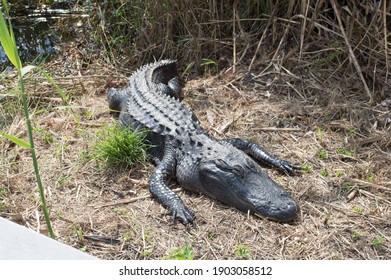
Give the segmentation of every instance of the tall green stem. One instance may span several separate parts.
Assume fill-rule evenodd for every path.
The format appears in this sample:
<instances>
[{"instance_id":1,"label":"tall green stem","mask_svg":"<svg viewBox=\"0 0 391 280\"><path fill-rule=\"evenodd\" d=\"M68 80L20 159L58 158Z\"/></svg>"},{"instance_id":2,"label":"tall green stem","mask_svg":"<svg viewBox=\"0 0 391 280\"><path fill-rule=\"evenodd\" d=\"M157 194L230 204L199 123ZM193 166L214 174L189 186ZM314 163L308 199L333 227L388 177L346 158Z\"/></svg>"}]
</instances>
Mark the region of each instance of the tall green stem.
<instances>
[{"instance_id":1,"label":"tall green stem","mask_svg":"<svg viewBox=\"0 0 391 280\"><path fill-rule=\"evenodd\" d=\"M20 85L22 100L27 127L27 131L30 145L31 155L33 162L34 169L40 196L41 205L43 213L48 229L51 238L55 238L51 225L48 211L47 210L45 199L45 196L41 180L37 158L36 156L34 144L32 132L33 131L30 120L28 107L26 95L24 88L23 76L21 69L18 69L18 73L19 77Z\"/></svg>"}]
</instances>

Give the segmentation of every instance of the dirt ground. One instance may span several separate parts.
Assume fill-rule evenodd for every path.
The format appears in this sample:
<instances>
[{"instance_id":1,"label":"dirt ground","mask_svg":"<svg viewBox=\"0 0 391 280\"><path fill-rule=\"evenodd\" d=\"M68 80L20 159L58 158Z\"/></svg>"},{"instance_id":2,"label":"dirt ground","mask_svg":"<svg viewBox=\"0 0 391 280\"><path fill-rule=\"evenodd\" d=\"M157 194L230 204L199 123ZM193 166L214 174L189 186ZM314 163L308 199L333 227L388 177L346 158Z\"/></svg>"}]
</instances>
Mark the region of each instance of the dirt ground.
<instances>
[{"instance_id":1,"label":"dirt ground","mask_svg":"<svg viewBox=\"0 0 391 280\"><path fill-rule=\"evenodd\" d=\"M75 66L71 72L59 73L57 69L66 62L54 62L47 68L55 73L57 83L72 100L74 116L61 102L55 89L43 79L31 77L28 81L37 153L54 231L58 240L103 259L159 259L172 256L176 249L191 248L194 259L391 259L391 179L390 126L389 122L391 103L389 99L376 106L369 106L356 96L328 90L307 75L293 81L291 73L280 74L275 71L263 72L265 65L256 66L250 74L240 67L234 73L229 69L216 76L207 76L188 81L182 91L186 101L200 119L204 128L216 137L234 137L250 138L277 156L302 165L304 170L291 177L271 169L265 169L273 179L280 183L297 201L301 209L299 217L291 223L277 223L266 219L245 214L207 197L178 190L178 194L197 217L196 224L188 229L181 224L174 225L166 210L148 195L148 177L154 167L150 164L129 170L112 169L103 171L96 163L85 159L97 131L103 126L115 123L108 111L106 97L107 87L125 83L128 72L110 69L97 64L82 72ZM1 216L43 233L47 231L41 211L31 160L28 151L14 145L2 138L0 164ZM17 115L3 131L26 139L23 116ZM12 76L8 80L12 87ZM172 187L179 188L174 181Z\"/></svg>"}]
</instances>

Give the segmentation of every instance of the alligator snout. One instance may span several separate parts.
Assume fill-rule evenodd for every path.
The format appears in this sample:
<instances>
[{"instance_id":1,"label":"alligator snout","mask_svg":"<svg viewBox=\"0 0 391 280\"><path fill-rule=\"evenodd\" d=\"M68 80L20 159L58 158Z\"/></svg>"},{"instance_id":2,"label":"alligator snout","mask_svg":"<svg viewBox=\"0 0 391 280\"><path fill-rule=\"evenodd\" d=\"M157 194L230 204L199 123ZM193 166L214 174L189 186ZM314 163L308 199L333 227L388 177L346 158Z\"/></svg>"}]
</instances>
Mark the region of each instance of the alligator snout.
<instances>
[{"instance_id":1,"label":"alligator snout","mask_svg":"<svg viewBox=\"0 0 391 280\"><path fill-rule=\"evenodd\" d=\"M285 200L284 202L279 204L279 205L270 207L269 211L266 210L266 216L271 219L274 220L281 222L288 222L294 219L299 211L299 207L293 199L288 199L290 200ZM262 213L258 213L261 214L262 216Z\"/></svg>"}]
</instances>

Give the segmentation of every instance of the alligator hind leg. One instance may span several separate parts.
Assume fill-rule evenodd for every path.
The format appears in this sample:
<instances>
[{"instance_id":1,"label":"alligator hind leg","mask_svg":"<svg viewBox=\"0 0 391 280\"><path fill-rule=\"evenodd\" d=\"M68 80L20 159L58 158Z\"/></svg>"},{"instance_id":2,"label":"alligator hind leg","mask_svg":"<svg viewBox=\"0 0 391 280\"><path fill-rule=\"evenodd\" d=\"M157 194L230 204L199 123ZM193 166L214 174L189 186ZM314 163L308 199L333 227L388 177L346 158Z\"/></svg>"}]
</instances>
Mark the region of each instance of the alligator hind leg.
<instances>
[{"instance_id":1,"label":"alligator hind leg","mask_svg":"<svg viewBox=\"0 0 391 280\"><path fill-rule=\"evenodd\" d=\"M247 154L258 160L278 169L286 173L293 173L295 169L301 169L300 165L296 165L284 160L278 158L268 153L265 149L258 145L249 141L238 138L231 138L222 140L231 144L235 147L243 151Z\"/></svg>"},{"instance_id":2,"label":"alligator hind leg","mask_svg":"<svg viewBox=\"0 0 391 280\"><path fill-rule=\"evenodd\" d=\"M181 93L182 85L179 77L177 76L175 76L165 84L166 83L158 83L157 85L161 92L169 96L171 96L177 98L178 100L182 100L183 99L180 93Z\"/></svg>"},{"instance_id":3,"label":"alligator hind leg","mask_svg":"<svg viewBox=\"0 0 391 280\"><path fill-rule=\"evenodd\" d=\"M172 146L172 145L167 138L166 141L163 159L159 162L152 174L149 181L150 191L155 198L166 208L169 210L173 217L174 223L178 217L185 225L194 223L195 218L193 212L188 209L177 195L172 190L168 188L167 183L172 175L175 171L176 162L175 157L175 151Z\"/></svg>"}]
</instances>

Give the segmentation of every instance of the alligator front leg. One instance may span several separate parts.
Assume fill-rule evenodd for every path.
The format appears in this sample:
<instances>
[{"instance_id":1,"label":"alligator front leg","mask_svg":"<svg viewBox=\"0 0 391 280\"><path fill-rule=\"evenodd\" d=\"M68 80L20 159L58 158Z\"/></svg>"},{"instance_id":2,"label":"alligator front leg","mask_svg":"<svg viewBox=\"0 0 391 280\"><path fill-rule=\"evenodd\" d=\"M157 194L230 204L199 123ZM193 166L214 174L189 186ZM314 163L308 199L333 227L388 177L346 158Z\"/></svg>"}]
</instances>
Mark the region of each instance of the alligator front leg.
<instances>
[{"instance_id":1,"label":"alligator front leg","mask_svg":"<svg viewBox=\"0 0 391 280\"><path fill-rule=\"evenodd\" d=\"M238 138L231 138L227 139L222 140L231 144L235 147L243 151L247 154L258 160L278 169L286 173L293 173L295 169L301 169L300 165L296 165L284 160L278 158L272 155L259 145L256 144L249 141Z\"/></svg>"},{"instance_id":2,"label":"alligator front leg","mask_svg":"<svg viewBox=\"0 0 391 280\"><path fill-rule=\"evenodd\" d=\"M180 198L172 190L168 188L167 183L172 175L175 171L176 162L175 157L175 153L171 143L167 138L166 141L163 159L159 162L152 174L149 181L150 191L155 198L166 208L169 210L173 217L174 223L178 217L185 225L194 223L195 218L193 212L188 209L184 204Z\"/></svg>"}]
</instances>

